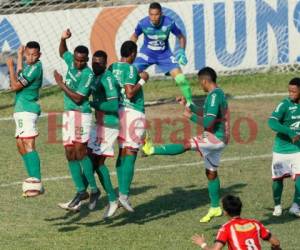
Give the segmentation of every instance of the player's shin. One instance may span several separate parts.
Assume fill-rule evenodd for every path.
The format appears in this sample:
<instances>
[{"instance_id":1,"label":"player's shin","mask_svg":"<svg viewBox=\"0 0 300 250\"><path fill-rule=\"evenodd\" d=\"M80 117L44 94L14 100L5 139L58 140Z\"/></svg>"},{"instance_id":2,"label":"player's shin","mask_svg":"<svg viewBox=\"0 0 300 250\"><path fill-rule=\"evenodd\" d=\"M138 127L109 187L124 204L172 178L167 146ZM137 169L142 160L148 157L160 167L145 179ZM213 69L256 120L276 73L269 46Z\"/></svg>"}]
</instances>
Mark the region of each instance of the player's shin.
<instances>
[{"instance_id":1,"label":"player's shin","mask_svg":"<svg viewBox=\"0 0 300 250\"><path fill-rule=\"evenodd\" d=\"M216 208L214 207L219 207L220 187L220 181L218 175L215 179L211 180L208 181L208 190L211 203L211 207Z\"/></svg>"},{"instance_id":2,"label":"player's shin","mask_svg":"<svg viewBox=\"0 0 300 250\"><path fill-rule=\"evenodd\" d=\"M186 78L184 74L180 73L175 78L175 82L177 83L180 88L183 95L188 103L192 103L192 92L191 90L189 81Z\"/></svg>"},{"instance_id":3,"label":"player's shin","mask_svg":"<svg viewBox=\"0 0 300 250\"><path fill-rule=\"evenodd\" d=\"M275 206L276 206L281 204L281 200L283 189L283 180L281 179L279 180L273 180L272 187L273 194L273 198Z\"/></svg>"},{"instance_id":4,"label":"player's shin","mask_svg":"<svg viewBox=\"0 0 300 250\"><path fill-rule=\"evenodd\" d=\"M97 170L96 170L99 177L99 179L102 185L108 196L109 202L116 201L116 195L113 187L111 181L110 177L109 170L106 165L100 165Z\"/></svg>"},{"instance_id":5,"label":"player's shin","mask_svg":"<svg viewBox=\"0 0 300 250\"><path fill-rule=\"evenodd\" d=\"M40 165L40 159L38 154L35 150L30 152L29 152L22 156L23 159L28 173L30 177L34 177L40 180L41 180Z\"/></svg>"},{"instance_id":6,"label":"player's shin","mask_svg":"<svg viewBox=\"0 0 300 250\"><path fill-rule=\"evenodd\" d=\"M86 156L81 160L79 162L82 167L84 174L86 177L88 181L89 185L91 189L91 192L98 192L98 190L94 175L93 166L91 161L89 157L87 156Z\"/></svg>"},{"instance_id":7,"label":"player's shin","mask_svg":"<svg viewBox=\"0 0 300 250\"><path fill-rule=\"evenodd\" d=\"M154 147L154 155L174 155L181 154L185 152L185 148L183 144L167 144L165 145L159 145Z\"/></svg>"},{"instance_id":8,"label":"player's shin","mask_svg":"<svg viewBox=\"0 0 300 250\"><path fill-rule=\"evenodd\" d=\"M72 178L73 181L77 190L77 192L81 192L86 190L85 186L83 182L82 176L81 167L78 161L68 161L68 164L69 168Z\"/></svg>"},{"instance_id":9,"label":"player's shin","mask_svg":"<svg viewBox=\"0 0 300 250\"><path fill-rule=\"evenodd\" d=\"M300 205L300 176L297 176L295 180L295 188L294 201L293 199L294 203L296 203L299 207Z\"/></svg>"}]
</instances>

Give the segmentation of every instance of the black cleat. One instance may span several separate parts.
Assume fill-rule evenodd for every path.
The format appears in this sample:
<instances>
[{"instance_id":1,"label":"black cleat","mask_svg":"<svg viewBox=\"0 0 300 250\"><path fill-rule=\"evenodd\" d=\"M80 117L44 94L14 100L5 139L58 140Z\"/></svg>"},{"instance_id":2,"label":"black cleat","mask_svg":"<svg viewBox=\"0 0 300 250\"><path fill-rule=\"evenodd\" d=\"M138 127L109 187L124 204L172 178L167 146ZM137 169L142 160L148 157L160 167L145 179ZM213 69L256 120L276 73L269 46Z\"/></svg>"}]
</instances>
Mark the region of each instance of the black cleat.
<instances>
[{"instance_id":1,"label":"black cleat","mask_svg":"<svg viewBox=\"0 0 300 250\"><path fill-rule=\"evenodd\" d=\"M89 198L89 196L88 192L84 191L82 192L80 192L76 193L75 197L73 199L68 205L68 207L72 209L74 207L78 206L80 202Z\"/></svg>"},{"instance_id":2,"label":"black cleat","mask_svg":"<svg viewBox=\"0 0 300 250\"><path fill-rule=\"evenodd\" d=\"M97 192L91 192L90 194L90 198L88 207L90 210L94 210L95 209L99 198L101 194L100 190L98 188Z\"/></svg>"}]
</instances>

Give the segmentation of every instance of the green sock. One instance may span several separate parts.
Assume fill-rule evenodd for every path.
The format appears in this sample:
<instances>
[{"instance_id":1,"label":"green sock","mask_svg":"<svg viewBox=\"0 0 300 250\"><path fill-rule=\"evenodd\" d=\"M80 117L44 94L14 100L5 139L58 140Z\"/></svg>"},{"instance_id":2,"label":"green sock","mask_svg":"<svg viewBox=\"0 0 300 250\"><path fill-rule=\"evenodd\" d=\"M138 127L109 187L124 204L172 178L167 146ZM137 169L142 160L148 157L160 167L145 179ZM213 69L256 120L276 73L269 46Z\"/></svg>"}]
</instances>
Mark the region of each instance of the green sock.
<instances>
[{"instance_id":1,"label":"green sock","mask_svg":"<svg viewBox=\"0 0 300 250\"><path fill-rule=\"evenodd\" d=\"M83 172L88 182L91 189L91 192L97 192L98 190L95 178L94 176L93 165L89 157L87 156L86 156L81 160L79 161L81 166L82 166Z\"/></svg>"},{"instance_id":2,"label":"green sock","mask_svg":"<svg viewBox=\"0 0 300 250\"><path fill-rule=\"evenodd\" d=\"M88 181L84 173L82 173L82 180L85 187L85 189L87 189L89 185Z\"/></svg>"},{"instance_id":3,"label":"green sock","mask_svg":"<svg viewBox=\"0 0 300 250\"><path fill-rule=\"evenodd\" d=\"M295 182L295 190L294 199L294 203L298 204L299 206L300 204L300 177L298 177L300 176L296 177Z\"/></svg>"},{"instance_id":4,"label":"green sock","mask_svg":"<svg viewBox=\"0 0 300 250\"><path fill-rule=\"evenodd\" d=\"M184 145L180 144L168 144L164 145L154 146L154 155L174 155L181 154L186 151L185 150Z\"/></svg>"},{"instance_id":5,"label":"green sock","mask_svg":"<svg viewBox=\"0 0 300 250\"><path fill-rule=\"evenodd\" d=\"M40 159L38 154L35 150L30 152L29 152L22 156L23 159L25 164L25 167L29 176L32 177L34 177L40 180L41 180L40 165Z\"/></svg>"},{"instance_id":6,"label":"green sock","mask_svg":"<svg viewBox=\"0 0 300 250\"><path fill-rule=\"evenodd\" d=\"M124 195L128 195L129 194L129 190L133 179L134 173L134 167L137 156L136 154L134 155L127 155L123 157L122 162L122 186L120 187L119 188L120 193Z\"/></svg>"},{"instance_id":7,"label":"green sock","mask_svg":"<svg viewBox=\"0 0 300 250\"><path fill-rule=\"evenodd\" d=\"M75 185L77 192L81 192L86 190L85 186L83 182L82 175L81 167L78 161L68 161L68 164L69 168L72 178L73 181Z\"/></svg>"},{"instance_id":8,"label":"green sock","mask_svg":"<svg viewBox=\"0 0 300 250\"><path fill-rule=\"evenodd\" d=\"M178 74L175 78L175 81L180 88L183 95L188 103L192 103L192 94L189 82L186 78L184 74L180 73L182 74Z\"/></svg>"},{"instance_id":9,"label":"green sock","mask_svg":"<svg viewBox=\"0 0 300 250\"><path fill-rule=\"evenodd\" d=\"M120 154L119 154L117 159L116 162L116 168L117 174L118 184L119 192L122 192L119 190L124 190L124 186L122 180L123 179L122 176L122 158Z\"/></svg>"},{"instance_id":10,"label":"green sock","mask_svg":"<svg viewBox=\"0 0 300 250\"><path fill-rule=\"evenodd\" d=\"M220 182L219 177L217 177L213 180L209 180L208 183L208 190L211 203L211 207L219 207L219 200L220 186Z\"/></svg>"},{"instance_id":11,"label":"green sock","mask_svg":"<svg viewBox=\"0 0 300 250\"><path fill-rule=\"evenodd\" d=\"M280 205L281 203L281 198L283 190L283 180L274 180L272 184L273 196L274 204L276 205Z\"/></svg>"},{"instance_id":12,"label":"green sock","mask_svg":"<svg viewBox=\"0 0 300 250\"><path fill-rule=\"evenodd\" d=\"M100 165L98 169L96 171L99 177L99 179L102 185L108 196L109 202L116 201L116 195L113 187L111 181L110 177L109 170L106 165Z\"/></svg>"}]
</instances>

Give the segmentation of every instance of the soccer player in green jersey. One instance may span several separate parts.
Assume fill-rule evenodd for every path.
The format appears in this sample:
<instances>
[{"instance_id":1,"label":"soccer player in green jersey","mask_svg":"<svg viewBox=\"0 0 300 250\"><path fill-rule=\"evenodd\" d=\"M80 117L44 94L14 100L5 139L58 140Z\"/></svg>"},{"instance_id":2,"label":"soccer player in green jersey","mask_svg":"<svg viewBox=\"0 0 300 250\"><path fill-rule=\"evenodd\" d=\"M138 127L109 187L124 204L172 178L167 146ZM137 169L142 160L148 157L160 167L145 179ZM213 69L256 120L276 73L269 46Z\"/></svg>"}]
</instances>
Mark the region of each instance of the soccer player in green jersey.
<instances>
[{"instance_id":1,"label":"soccer player in green jersey","mask_svg":"<svg viewBox=\"0 0 300 250\"><path fill-rule=\"evenodd\" d=\"M128 198L131 184L134 174L134 167L139 147L143 144L143 140L146 123L145 118L144 99L142 86L145 84L148 79L148 74L144 72L139 74L137 68L132 64L137 54L137 45L132 41L125 41L121 47L121 60L112 64L109 69L116 78L119 84L121 93L121 106L119 110L120 124L119 147L119 154L116 165L117 171L119 190L119 203L128 211L133 212L134 210L131 205Z\"/></svg>"},{"instance_id":2,"label":"soccer player in green jersey","mask_svg":"<svg viewBox=\"0 0 300 250\"><path fill-rule=\"evenodd\" d=\"M15 72L13 58L8 58L7 63L10 79L10 89L16 92L14 115L14 119L16 124L16 131L15 135L17 142L17 148L23 159L28 176L35 178L41 182L40 159L35 147L35 138L39 135L36 126L37 119L41 111L40 106L37 102L39 98L39 90L42 86L43 74L42 64L39 59L41 55L40 50L40 46L38 42L32 41L26 44L25 49L22 45L19 49L18 53L17 72ZM41 192L32 192L28 191L22 195L29 197L32 197L42 193L43 189ZM25 61L22 60L24 56Z\"/></svg>"},{"instance_id":3,"label":"soccer player in green jersey","mask_svg":"<svg viewBox=\"0 0 300 250\"><path fill-rule=\"evenodd\" d=\"M192 103L192 95L190 85L188 80L183 73L179 65L186 65L188 61L185 52L186 42L186 38L183 33L178 27L173 19L163 14L161 5L157 2L154 2L149 5L149 15L139 21L130 39L136 43L139 37L139 36L143 34L144 40L143 44L133 64L138 68L138 71L142 72L152 65L157 65L161 71L161 72L170 74L180 88L188 103ZM171 51L169 43L169 38L171 33L175 35L179 42L180 47L176 52L176 57Z\"/></svg>"},{"instance_id":4,"label":"soccer player in green jersey","mask_svg":"<svg viewBox=\"0 0 300 250\"><path fill-rule=\"evenodd\" d=\"M300 218L300 208L299 210L300 202L300 78L294 78L289 83L288 87L289 97L280 102L270 117L268 122L271 129L277 133L275 139L273 147L272 172L273 186L272 184L273 193L273 197L275 205L273 213L274 216L281 216L282 214L281 198L283 190L283 179L286 177L292 177L295 182L295 190L293 203L288 212Z\"/></svg>"},{"instance_id":5,"label":"soccer player in green jersey","mask_svg":"<svg viewBox=\"0 0 300 250\"><path fill-rule=\"evenodd\" d=\"M147 155L172 155L181 154L188 150L194 150L199 151L203 158L206 171L206 175L208 179L208 191L211 203L208 213L204 217L200 219L200 222L209 222L214 217L223 215L219 203L220 182L217 171L220 160L221 154L228 141L229 128L228 123L228 106L225 94L216 84L217 74L211 67L205 67L198 72L198 80L203 90L208 93L203 106L203 112L201 112L201 108L193 104L187 103L185 98L181 97L177 99L179 103L186 106L184 115L204 128L204 132L200 135L187 140L185 144L169 144L157 146L154 146L150 140L146 139L146 143L143 147L143 152Z\"/></svg>"},{"instance_id":6,"label":"soccer player in green jersey","mask_svg":"<svg viewBox=\"0 0 300 250\"><path fill-rule=\"evenodd\" d=\"M113 187L111 181L108 167L104 164L107 157L114 157L114 144L119 134L119 118L118 113L120 92L118 83L111 71L106 70L107 64L107 54L103 51L99 50L94 53L92 60L92 67L95 75L95 79L91 87L93 100L92 99L91 106L95 109L96 121L96 126L92 129L88 145L89 155L93 162L95 170L104 189L108 195L109 203L104 214L103 219L108 218L114 215L118 207L117 198ZM88 204L90 209L94 209L96 206L96 202Z\"/></svg>"},{"instance_id":7,"label":"soccer player in green jersey","mask_svg":"<svg viewBox=\"0 0 300 250\"><path fill-rule=\"evenodd\" d=\"M70 38L71 34L70 30L65 30L62 35L59 47L59 53L66 63L68 68L65 82L63 81L63 77L56 71L54 71L54 75L56 82L64 93L63 133L63 141L65 152L72 178L77 190L75 197L70 202L57 204L62 208L69 210L79 210L81 205L81 201L87 199L89 196L86 191L86 187L83 180L82 173L83 172L87 180L91 190L90 203L99 197L99 193L94 176L93 167L92 163L87 154L87 144L89 137L91 127L92 117L91 110L89 102L90 88L94 78L94 75L92 71L87 65L89 52L87 47L81 45L76 47L73 54L69 52L65 41Z\"/></svg>"}]
</instances>

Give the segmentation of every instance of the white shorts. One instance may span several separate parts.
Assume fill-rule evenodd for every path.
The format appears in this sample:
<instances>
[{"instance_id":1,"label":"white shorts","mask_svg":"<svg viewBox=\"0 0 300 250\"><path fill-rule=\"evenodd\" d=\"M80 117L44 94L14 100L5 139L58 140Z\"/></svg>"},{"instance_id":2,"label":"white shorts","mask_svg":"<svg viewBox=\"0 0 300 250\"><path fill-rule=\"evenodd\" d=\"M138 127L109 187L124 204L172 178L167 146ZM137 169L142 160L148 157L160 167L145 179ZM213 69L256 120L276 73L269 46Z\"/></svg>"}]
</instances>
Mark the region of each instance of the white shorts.
<instances>
[{"instance_id":1,"label":"white shorts","mask_svg":"<svg viewBox=\"0 0 300 250\"><path fill-rule=\"evenodd\" d=\"M107 157L113 157L114 155L114 144L117 139L119 134L119 130L115 128L106 127L104 126L96 125L91 129L90 136L88 144L88 147L93 150L92 151L93 154L99 155Z\"/></svg>"},{"instance_id":2,"label":"white shorts","mask_svg":"<svg viewBox=\"0 0 300 250\"><path fill-rule=\"evenodd\" d=\"M122 108L119 110L120 126L120 132L119 137L120 141L119 144L121 148L128 147L130 148L137 149L144 143L144 139L146 124L145 114L143 113L130 108Z\"/></svg>"},{"instance_id":3,"label":"white shorts","mask_svg":"<svg viewBox=\"0 0 300 250\"><path fill-rule=\"evenodd\" d=\"M36 124L38 116L36 113L28 112L17 112L13 114L16 126L15 137L18 138L24 138L24 139L28 138L33 138L37 136L38 134Z\"/></svg>"},{"instance_id":4,"label":"white shorts","mask_svg":"<svg viewBox=\"0 0 300 250\"><path fill-rule=\"evenodd\" d=\"M70 146L74 145L74 142L84 143L88 142L91 128L92 118L92 114L90 113L82 113L78 111L65 111L63 114L62 134L63 138L63 145L66 146Z\"/></svg>"},{"instance_id":5,"label":"white shorts","mask_svg":"<svg viewBox=\"0 0 300 250\"><path fill-rule=\"evenodd\" d=\"M207 132L203 132L205 134L197 137L193 137L190 141L191 149L194 150L199 151L202 156L204 160L204 162L205 168L211 171L217 171L220 162L221 154L225 146L226 146L224 142L221 141L211 133Z\"/></svg>"},{"instance_id":6,"label":"white shorts","mask_svg":"<svg viewBox=\"0 0 300 250\"><path fill-rule=\"evenodd\" d=\"M287 177L292 177L293 179L298 175L300 175L300 152L298 153L282 154L273 152L272 164L271 169L272 167L272 178L273 180L280 179Z\"/></svg>"}]
</instances>

